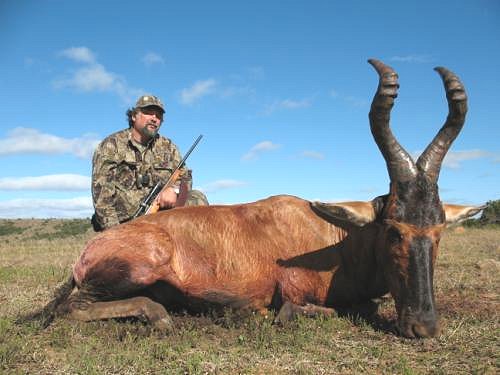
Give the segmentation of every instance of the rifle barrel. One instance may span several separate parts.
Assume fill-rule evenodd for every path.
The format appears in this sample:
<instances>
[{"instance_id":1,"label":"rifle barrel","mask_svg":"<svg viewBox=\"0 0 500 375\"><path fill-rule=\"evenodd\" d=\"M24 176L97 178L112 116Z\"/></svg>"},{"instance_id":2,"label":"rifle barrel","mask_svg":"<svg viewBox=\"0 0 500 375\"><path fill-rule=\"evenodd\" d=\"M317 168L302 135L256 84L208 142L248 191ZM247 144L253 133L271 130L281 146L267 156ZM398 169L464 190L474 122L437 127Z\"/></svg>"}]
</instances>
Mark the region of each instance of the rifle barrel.
<instances>
[{"instance_id":1,"label":"rifle barrel","mask_svg":"<svg viewBox=\"0 0 500 375\"><path fill-rule=\"evenodd\" d=\"M185 163L185 162L191 153L197 145L201 139L202 139L203 135L199 135L198 137L190 148L185 155L181 161L176 169L181 168Z\"/></svg>"}]
</instances>

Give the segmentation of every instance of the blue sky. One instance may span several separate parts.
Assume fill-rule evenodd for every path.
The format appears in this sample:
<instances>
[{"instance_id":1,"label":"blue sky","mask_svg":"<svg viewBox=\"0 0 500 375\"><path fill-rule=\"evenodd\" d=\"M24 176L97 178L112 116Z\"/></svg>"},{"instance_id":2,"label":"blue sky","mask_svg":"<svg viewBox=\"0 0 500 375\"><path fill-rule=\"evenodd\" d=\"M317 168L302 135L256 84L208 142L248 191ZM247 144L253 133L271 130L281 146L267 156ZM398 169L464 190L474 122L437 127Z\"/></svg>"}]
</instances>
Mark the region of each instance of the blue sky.
<instances>
[{"instance_id":1,"label":"blue sky","mask_svg":"<svg viewBox=\"0 0 500 375\"><path fill-rule=\"evenodd\" d=\"M379 79L366 59L377 58L394 67L399 75L401 88L392 115L392 130L409 153L418 155L432 139L447 117L447 106L443 86L433 67L446 66L460 76L469 94L469 112L466 124L446 157L439 181L442 200L450 203L477 204L500 198L500 95L500 2L496 0L444 1L207 1L9 1L0 1L0 37L1 51L0 92L0 217L89 217L93 211L90 195L91 154L97 143L109 134L126 127L125 112L143 92L160 96L168 108L161 133L172 138L184 153L199 134L205 136L187 163L194 171L194 186L205 191L211 203L232 203L247 202L282 193L323 201L369 200L388 191L389 181L385 164L369 132L368 110Z\"/></svg>"}]
</instances>

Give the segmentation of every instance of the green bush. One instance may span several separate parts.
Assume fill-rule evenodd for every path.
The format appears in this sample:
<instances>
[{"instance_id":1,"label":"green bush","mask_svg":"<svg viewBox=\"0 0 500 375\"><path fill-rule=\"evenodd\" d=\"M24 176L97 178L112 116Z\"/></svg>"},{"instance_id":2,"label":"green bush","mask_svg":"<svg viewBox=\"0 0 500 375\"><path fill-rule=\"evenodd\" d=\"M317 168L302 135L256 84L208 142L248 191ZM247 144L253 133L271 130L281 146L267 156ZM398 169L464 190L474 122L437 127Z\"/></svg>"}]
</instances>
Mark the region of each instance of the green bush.
<instances>
[{"instance_id":1,"label":"green bush","mask_svg":"<svg viewBox=\"0 0 500 375\"><path fill-rule=\"evenodd\" d=\"M483 211L479 219L470 219L463 222L463 226L473 227L477 227L489 225L500 225L500 200L493 200L487 202L487 207Z\"/></svg>"},{"instance_id":2,"label":"green bush","mask_svg":"<svg viewBox=\"0 0 500 375\"><path fill-rule=\"evenodd\" d=\"M75 219L66 221L57 226L58 231L66 234L66 236L73 236L80 235L86 233L88 229L90 229L91 225L90 223L90 219Z\"/></svg>"},{"instance_id":3,"label":"green bush","mask_svg":"<svg viewBox=\"0 0 500 375\"><path fill-rule=\"evenodd\" d=\"M47 233L37 233L31 237L38 240L42 239L46 239L50 240L67 238L85 234L91 227L90 219L72 219L70 220L65 220L54 227L55 231Z\"/></svg>"},{"instance_id":4,"label":"green bush","mask_svg":"<svg viewBox=\"0 0 500 375\"><path fill-rule=\"evenodd\" d=\"M13 234L18 234L23 232L27 228L18 227L11 221L4 221L6 222L0 224L0 236L5 236Z\"/></svg>"}]
</instances>

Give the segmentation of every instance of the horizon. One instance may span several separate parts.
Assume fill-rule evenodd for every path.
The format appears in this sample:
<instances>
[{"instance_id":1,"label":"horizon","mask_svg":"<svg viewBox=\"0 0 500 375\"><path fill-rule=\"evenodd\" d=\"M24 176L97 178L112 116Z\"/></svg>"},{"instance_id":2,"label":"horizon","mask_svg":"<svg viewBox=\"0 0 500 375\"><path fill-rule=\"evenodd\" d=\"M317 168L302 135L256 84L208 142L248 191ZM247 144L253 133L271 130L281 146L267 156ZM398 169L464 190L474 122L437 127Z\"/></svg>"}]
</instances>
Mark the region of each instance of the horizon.
<instances>
[{"instance_id":1,"label":"horizon","mask_svg":"<svg viewBox=\"0 0 500 375\"><path fill-rule=\"evenodd\" d=\"M184 154L199 134L205 136L186 162L193 171L193 187L205 192L211 204L246 203L279 194L291 194L308 200L333 201L370 200L389 191L389 179L385 163L369 131L368 112L379 81L376 72L366 61L375 57L394 68L399 75L400 91L391 114L391 129L401 144L415 160L443 125L449 110L442 82L433 67L446 66L463 81L469 99L466 123L444 159L439 180L441 200L446 203L479 205L500 199L500 138L498 92L500 85L500 3L492 0L459 3L448 0L440 2L355 1L347 3L297 0L286 4L257 0L251 3L186 1L182 3L149 2L147 9L140 9L135 2L32 1L3 3L0 7L0 37L4 46L0 76L2 88L0 113L4 120L0 130L0 155L3 167L0 177L0 218L86 218L93 214L90 186L92 153L98 143L112 133L128 127L124 113L145 92L159 96L167 108L160 134L172 139Z\"/></svg>"}]
</instances>

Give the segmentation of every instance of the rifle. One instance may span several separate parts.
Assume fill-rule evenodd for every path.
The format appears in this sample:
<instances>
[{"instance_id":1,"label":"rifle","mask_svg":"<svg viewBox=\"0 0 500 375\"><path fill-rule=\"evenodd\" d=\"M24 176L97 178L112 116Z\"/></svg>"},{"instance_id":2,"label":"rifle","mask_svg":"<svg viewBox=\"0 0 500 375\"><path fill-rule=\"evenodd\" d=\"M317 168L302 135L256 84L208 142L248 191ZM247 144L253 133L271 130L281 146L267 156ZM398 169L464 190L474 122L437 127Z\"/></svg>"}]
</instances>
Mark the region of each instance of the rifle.
<instances>
[{"instance_id":1,"label":"rifle","mask_svg":"<svg viewBox=\"0 0 500 375\"><path fill-rule=\"evenodd\" d=\"M148 214L155 213L160 209L159 204L157 198L161 192L170 187L176 182L180 175L181 170L190 154L198 144L202 137L200 134L191 147L177 166L174 170L170 177L164 185L159 181L152 189L149 193L143 200L140 204L137 210L133 215L132 220L140 216Z\"/></svg>"}]
</instances>

